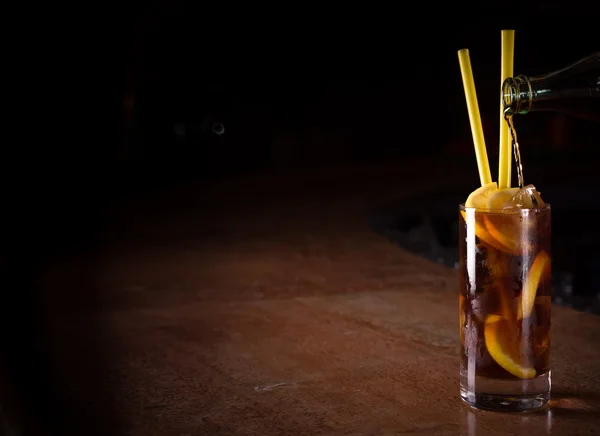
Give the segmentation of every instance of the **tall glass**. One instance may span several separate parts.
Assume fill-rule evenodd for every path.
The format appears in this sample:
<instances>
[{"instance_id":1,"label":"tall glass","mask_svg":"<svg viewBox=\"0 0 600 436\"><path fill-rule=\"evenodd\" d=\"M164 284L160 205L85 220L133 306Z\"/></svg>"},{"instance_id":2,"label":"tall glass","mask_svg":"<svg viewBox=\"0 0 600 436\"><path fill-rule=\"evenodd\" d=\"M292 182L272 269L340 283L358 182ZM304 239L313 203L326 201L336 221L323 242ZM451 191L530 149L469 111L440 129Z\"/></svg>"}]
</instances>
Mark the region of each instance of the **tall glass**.
<instances>
[{"instance_id":1,"label":"tall glass","mask_svg":"<svg viewBox=\"0 0 600 436\"><path fill-rule=\"evenodd\" d=\"M460 387L462 399L471 406L482 409L498 411L522 411L540 409L549 404L551 381L550 358L551 277L551 206L547 204L542 207L530 209L480 210L459 206L460 304L460 330L461 350Z\"/></svg>"}]
</instances>

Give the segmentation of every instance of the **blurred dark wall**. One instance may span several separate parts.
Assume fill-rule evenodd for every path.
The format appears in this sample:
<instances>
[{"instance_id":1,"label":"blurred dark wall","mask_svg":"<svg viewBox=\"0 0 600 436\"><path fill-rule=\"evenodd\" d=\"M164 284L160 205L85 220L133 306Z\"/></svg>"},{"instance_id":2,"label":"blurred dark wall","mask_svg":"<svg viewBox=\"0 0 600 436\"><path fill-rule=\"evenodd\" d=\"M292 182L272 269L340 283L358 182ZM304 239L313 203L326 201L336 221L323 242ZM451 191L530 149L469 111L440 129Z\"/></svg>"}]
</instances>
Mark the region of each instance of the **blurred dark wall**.
<instances>
[{"instance_id":1,"label":"blurred dark wall","mask_svg":"<svg viewBox=\"0 0 600 436\"><path fill-rule=\"evenodd\" d=\"M29 239L49 238L48 246L81 237L79 229L101 219L103 206L128 189L143 189L183 179L221 177L237 173L268 172L394 159L399 162L411 154L472 158L472 143L456 53L459 48L469 47L491 159L497 149L500 28L516 28L516 71L529 74L553 70L598 48L594 14L581 8L576 19L559 7L521 9L505 18L494 9L466 21L444 10L435 11L424 5L416 9L347 16L305 6L288 13L279 9L217 12L169 0L108 6L62 24L53 21L53 34L65 30L60 42L46 42L48 60L37 62L36 75L55 96L30 99L28 112L35 116L27 131L40 133L40 139L10 142L3 152L11 171L4 172L11 212L4 227L18 226L28 229ZM543 151L552 131L564 132L565 141L584 142L598 137L598 127L570 120L547 129L549 117L532 115L518 125L522 143ZM212 130L220 122L226 129L220 136Z\"/></svg>"},{"instance_id":2,"label":"blurred dark wall","mask_svg":"<svg viewBox=\"0 0 600 436\"><path fill-rule=\"evenodd\" d=\"M382 26L373 32L356 25L340 34L310 34L309 30L295 34L268 33L260 37L242 30L237 35L234 29L213 33L198 31L199 15L181 13L168 14L156 9L140 13L131 24L136 42L130 46L124 94L126 105L119 157L125 161L153 167L185 169L193 174L264 171L369 160L399 159L412 154L425 155L454 152L451 145L471 151L469 126L456 53L458 49L465 47L470 49L482 117L489 134L487 138L492 155L497 142L500 47L500 28L516 28L516 73L539 74L561 67L597 49L594 25L566 18L559 22L539 16L494 17L469 20L469 26L457 26L455 20L437 23L426 15L410 15L411 29L407 29L401 20L396 26ZM553 117L544 115L532 117L521 126L523 138L538 143ZM215 135L210 128L212 122L222 122L226 129L223 135Z\"/></svg>"},{"instance_id":3,"label":"blurred dark wall","mask_svg":"<svg viewBox=\"0 0 600 436\"><path fill-rule=\"evenodd\" d=\"M473 160L472 144L456 51L465 47L470 49L481 111L486 128L490 160L497 151L500 28L516 28L516 72L537 74L558 68L598 48L596 16L589 6L569 10L562 4L522 6L516 11L489 10L466 20L455 13L467 6L436 11L423 4L410 11L365 13L304 8L285 11L280 9L219 11L167 0L109 5L78 15L79 20L52 21L52 31L36 42L44 45L47 59L36 64L38 80L56 95L30 100L28 112L34 115L27 131L40 132L40 139L10 142L4 153L9 169L4 173L11 212L5 227L24 227L32 240L48 239L48 247L81 237L80 229L101 221L103 207L127 190L151 188L184 179L222 177L233 174L279 171L393 159L400 162L409 155L437 155ZM575 120L553 122L552 116L530 116L518 126L524 153L584 145L598 139L598 127ZM219 136L212 129L218 123L224 124L225 132ZM52 38L61 29L61 38L57 43Z\"/></svg>"},{"instance_id":4,"label":"blurred dark wall","mask_svg":"<svg viewBox=\"0 0 600 436\"><path fill-rule=\"evenodd\" d=\"M183 180L260 172L281 172L371 161L402 161L409 155L441 156L473 161L471 137L456 50L469 47L491 161L497 158L500 29L516 28L516 72L528 74L545 73L598 49L595 17L589 6L571 11L557 5L520 7L518 14L491 10L467 20L444 10L429 10L426 4L410 11L342 16L306 7L293 13L280 10L219 11L187 6L177 1L159 1L108 7L64 25L61 43L48 43L52 62L39 63L46 88L57 94L33 114L49 124L48 130L37 118L31 128L42 133L42 139L6 148L13 171L4 174L14 186L9 194L13 212L6 227L19 226L29 229L29 239L46 239L48 248L81 238L92 227L102 222L104 206L128 190L143 190ZM530 115L518 124L524 155L597 144L598 126L576 120L554 120L552 115ZM219 122L226 128L220 136L212 130Z\"/></svg>"}]
</instances>

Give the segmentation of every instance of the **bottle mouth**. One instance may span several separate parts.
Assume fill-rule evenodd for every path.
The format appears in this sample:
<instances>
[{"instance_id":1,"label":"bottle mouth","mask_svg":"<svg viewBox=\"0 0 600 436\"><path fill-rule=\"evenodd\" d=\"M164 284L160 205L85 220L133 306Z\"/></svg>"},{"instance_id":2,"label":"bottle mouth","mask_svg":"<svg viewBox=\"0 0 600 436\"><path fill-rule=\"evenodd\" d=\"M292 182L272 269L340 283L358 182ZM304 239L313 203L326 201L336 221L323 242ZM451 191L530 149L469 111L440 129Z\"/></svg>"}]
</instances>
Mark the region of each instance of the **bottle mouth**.
<instances>
[{"instance_id":1,"label":"bottle mouth","mask_svg":"<svg viewBox=\"0 0 600 436\"><path fill-rule=\"evenodd\" d=\"M515 82L513 78L508 78L503 81L502 87L502 99L503 103L504 113L508 115L512 115L514 102L516 98L517 92L517 88Z\"/></svg>"},{"instance_id":2,"label":"bottle mouth","mask_svg":"<svg viewBox=\"0 0 600 436\"><path fill-rule=\"evenodd\" d=\"M505 115L525 114L530 111L532 102L531 97L531 86L529 80L524 76L516 76L518 77L505 79L502 85L502 101Z\"/></svg>"}]
</instances>

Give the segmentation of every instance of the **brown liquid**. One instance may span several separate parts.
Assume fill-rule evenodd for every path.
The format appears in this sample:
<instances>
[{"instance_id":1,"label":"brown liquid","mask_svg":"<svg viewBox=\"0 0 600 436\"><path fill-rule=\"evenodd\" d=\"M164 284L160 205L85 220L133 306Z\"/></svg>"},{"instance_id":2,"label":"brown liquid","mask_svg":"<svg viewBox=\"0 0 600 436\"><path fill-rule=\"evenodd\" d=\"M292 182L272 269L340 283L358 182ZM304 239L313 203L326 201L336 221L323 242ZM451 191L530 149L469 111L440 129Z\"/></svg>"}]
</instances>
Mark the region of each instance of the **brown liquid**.
<instances>
[{"instance_id":1,"label":"brown liquid","mask_svg":"<svg viewBox=\"0 0 600 436\"><path fill-rule=\"evenodd\" d=\"M515 128L514 127L513 119L513 115L509 114L509 110L507 109L504 114L505 121L508 123L509 129L511 136L512 145L514 153L515 160L517 167L517 171L519 186L521 189L526 185L524 185L522 164L521 160L520 151Z\"/></svg>"},{"instance_id":2,"label":"brown liquid","mask_svg":"<svg viewBox=\"0 0 600 436\"><path fill-rule=\"evenodd\" d=\"M463 214L459 214L460 268L460 317L461 363L462 369L481 377L510 380L521 379L503 367L490 355L486 338L486 319L491 315L499 315L503 320L498 322L495 339L524 367L536 369L536 377L545 373L550 369L550 334L551 292L549 276L543 276L537 288L534 305L530 316L520 319L517 315L522 296L523 283L530 272L532 263L542 251L550 255L550 234L551 220L550 209L540 210L530 210L529 214L474 212L475 223L466 221ZM514 250L494 248L474 233L483 227L489 229L491 224L507 238L512 238Z\"/></svg>"}]
</instances>

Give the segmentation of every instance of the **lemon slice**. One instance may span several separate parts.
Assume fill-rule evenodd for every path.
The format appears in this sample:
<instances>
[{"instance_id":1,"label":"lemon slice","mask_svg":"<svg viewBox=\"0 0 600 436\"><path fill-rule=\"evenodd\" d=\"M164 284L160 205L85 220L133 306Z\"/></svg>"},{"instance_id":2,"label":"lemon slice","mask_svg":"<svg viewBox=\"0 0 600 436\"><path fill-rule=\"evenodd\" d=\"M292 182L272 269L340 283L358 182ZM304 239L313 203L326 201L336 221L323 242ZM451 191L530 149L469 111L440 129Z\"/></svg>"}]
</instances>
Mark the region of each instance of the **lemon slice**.
<instances>
[{"instance_id":1,"label":"lemon slice","mask_svg":"<svg viewBox=\"0 0 600 436\"><path fill-rule=\"evenodd\" d=\"M517 315L518 319L528 318L531 314L536 298L537 289L542 278L549 273L551 261L550 256L543 249L535 258L528 274L524 281Z\"/></svg>"},{"instance_id":2,"label":"lemon slice","mask_svg":"<svg viewBox=\"0 0 600 436\"><path fill-rule=\"evenodd\" d=\"M475 233L478 238L485 243L490 246L497 250L505 252L510 251L507 247L496 239L488 230L483 222L479 219L475 219L467 217L466 211L461 211L461 214L468 226L473 224L468 224L472 221L470 220L474 221L475 229ZM485 222L485 215L483 219Z\"/></svg>"},{"instance_id":3,"label":"lemon slice","mask_svg":"<svg viewBox=\"0 0 600 436\"><path fill-rule=\"evenodd\" d=\"M484 209L487 208L487 204L488 200L494 193L498 192L497 182L492 182L482 186L471 193L468 197L465 203L465 207L471 207Z\"/></svg>"},{"instance_id":4,"label":"lemon slice","mask_svg":"<svg viewBox=\"0 0 600 436\"><path fill-rule=\"evenodd\" d=\"M489 315L486 320L484 331L485 343L490 356L504 369L511 374L522 379L530 379L536 376L536 372L535 368L524 366L519 361L519 337L516 333L514 326L514 320L507 320L498 315Z\"/></svg>"},{"instance_id":5,"label":"lemon slice","mask_svg":"<svg viewBox=\"0 0 600 436\"><path fill-rule=\"evenodd\" d=\"M516 195L520 188L508 188L506 189L499 190L489 196L487 203L487 209L499 210L503 209L506 204Z\"/></svg>"},{"instance_id":6,"label":"lemon slice","mask_svg":"<svg viewBox=\"0 0 600 436\"><path fill-rule=\"evenodd\" d=\"M514 255L518 255L520 251L520 246L518 238L511 237L503 232L499 230L499 228L493 223L491 218L487 216L484 216L483 219L486 230L489 233L490 237L494 239L495 244L489 244L506 253Z\"/></svg>"},{"instance_id":7,"label":"lemon slice","mask_svg":"<svg viewBox=\"0 0 600 436\"><path fill-rule=\"evenodd\" d=\"M519 241L512 238L509 235L505 234L496 227L490 217L484 215L483 219L488 232L497 244L494 246L502 251L512 254L517 254L519 249ZM506 188L491 194L487 201L487 208L493 210L502 210L505 206L518 192L520 188Z\"/></svg>"},{"instance_id":8,"label":"lemon slice","mask_svg":"<svg viewBox=\"0 0 600 436\"><path fill-rule=\"evenodd\" d=\"M490 246L500 251L509 252L515 251L515 247L507 246L502 240L504 236L489 222L484 216L474 220L475 228L475 232L478 238ZM492 182L477 189L470 194L465 203L465 207L470 207L483 210L487 209L491 199L494 204L506 196L510 199L507 194L502 194L504 197L498 197L498 194L505 191L498 191L496 182ZM467 220L466 214L463 210L462 215L466 222ZM495 231L496 235L492 235L491 231ZM498 200L493 200L493 198L498 198Z\"/></svg>"}]
</instances>

